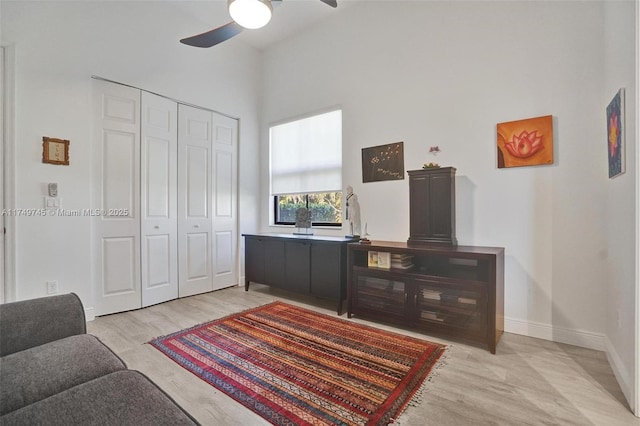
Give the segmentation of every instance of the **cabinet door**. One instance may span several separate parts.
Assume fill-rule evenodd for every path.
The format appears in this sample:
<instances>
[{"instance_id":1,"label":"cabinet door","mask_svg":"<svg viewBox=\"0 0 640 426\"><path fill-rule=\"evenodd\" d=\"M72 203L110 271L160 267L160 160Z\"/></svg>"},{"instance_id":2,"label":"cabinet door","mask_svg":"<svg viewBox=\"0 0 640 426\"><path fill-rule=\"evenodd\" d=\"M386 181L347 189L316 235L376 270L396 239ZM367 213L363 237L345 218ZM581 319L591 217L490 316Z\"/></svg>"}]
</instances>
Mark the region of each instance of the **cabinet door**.
<instances>
[{"instance_id":1,"label":"cabinet door","mask_svg":"<svg viewBox=\"0 0 640 426\"><path fill-rule=\"evenodd\" d=\"M452 204L452 179L450 175L446 174L433 174L428 180L428 196L427 205L429 210L427 214L428 216L428 229L429 237L439 239L450 240L452 236L452 210L451 206Z\"/></svg>"},{"instance_id":2,"label":"cabinet door","mask_svg":"<svg viewBox=\"0 0 640 426\"><path fill-rule=\"evenodd\" d=\"M346 295L346 288L341 288L341 284L344 280L345 260L346 256L341 255L345 247L341 244L334 244L314 243L311 247L311 293L315 296L336 300L342 300Z\"/></svg>"},{"instance_id":3,"label":"cabinet door","mask_svg":"<svg viewBox=\"0 0 640 426\"><path fill-rule=\"evenodd\" d=\"M285 280L282 288L300 293L308 294L310 285L310 244L307 242L299 242L287 241L285 244Z\"/></svg>"},{"instance_id":4,"label":"cabinet door","mask_svg":"<svg viewBox=\"0 0 640 426\"><path fill-rule=\"evenodd\" d=\"M477 338L483 338L487 336L487 318L486 314L487 296L486 286L482 283L468 281L464 282L452 279L432 280L415 280L415 293L410 292L409 297L414 315L418 323L438 328L446 327L449 333L471 335Z\"/></svg>"},{"instance_id":5,"label":"cabinet door","mask_svg":"<svg viewBox=\"0 0 640 426\"><path fill-rule=\"evenodd\" d=\"M427 238L430 232L429 225L429 212L428 208L429 204L429 175L425 176L415 176L410 177L410 234L412 238Z\"/></svg>"},{"instance_id":6,"label":"cabinet door","mask_svg":"<svg viewBox=\"0 0 640 426\"><path fill-rule=\"evenodd\" d=\"M253 238L245 238L245 280L260 283L265 283L265 266L264 243L261 239Z\"/></svg>"},{"instance_id":7,"label":"cabinet door","mask_svg":"<svg viewBox=\"0 0 640 426\"><path fill-rule=\"evenodd\" d=\"M378 314L383 314L385 318L399 320L404 322L408 317L407 302L408 298L406 286L404 282L391 280L363 275L355 275L352 285L356 288L351 290L353 291L352 309L356 312L360 311Z\"/></svg>"},{"instance_id":8,"label":"cabinet door","mask_svg":"<svg viewBox=\"0 0 640 426\"><path fill-rule=\"evenodd\" d=\"M263 241L264 247L264 284L276 287L283 288L285 287L285 249L284 242L280 240L275 240L267 239Z\"/></svg>"}]
</instances>

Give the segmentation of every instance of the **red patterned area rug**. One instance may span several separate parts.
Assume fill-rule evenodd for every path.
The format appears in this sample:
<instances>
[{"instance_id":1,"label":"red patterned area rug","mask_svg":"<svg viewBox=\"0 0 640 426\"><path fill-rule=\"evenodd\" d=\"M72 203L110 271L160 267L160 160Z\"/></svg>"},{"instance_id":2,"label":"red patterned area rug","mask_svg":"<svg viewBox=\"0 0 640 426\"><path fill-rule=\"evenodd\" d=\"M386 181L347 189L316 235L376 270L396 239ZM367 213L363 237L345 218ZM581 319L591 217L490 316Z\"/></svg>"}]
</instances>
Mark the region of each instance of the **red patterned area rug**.
<instances>
[{"instance_id":1,"label":"red patterned area rug","mask_svg":"<svg viewBox=\"0 0 640 426\"><path fill-rule=\"evenodd\" d=\"M406 406L427 377L445 349L443 345L365 326L280 302L275 302L166 336L154 339L150 343L185 368L275 425L386 425L393 422Z\"/></svg>"}]
</instances>

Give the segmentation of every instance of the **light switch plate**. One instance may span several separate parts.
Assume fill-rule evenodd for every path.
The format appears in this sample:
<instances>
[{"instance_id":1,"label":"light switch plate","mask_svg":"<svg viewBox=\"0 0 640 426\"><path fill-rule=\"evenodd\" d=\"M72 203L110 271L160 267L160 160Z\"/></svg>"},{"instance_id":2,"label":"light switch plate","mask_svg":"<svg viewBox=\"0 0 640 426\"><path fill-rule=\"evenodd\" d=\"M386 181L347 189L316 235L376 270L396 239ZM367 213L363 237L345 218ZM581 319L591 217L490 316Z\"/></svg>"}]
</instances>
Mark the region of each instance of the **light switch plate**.
<instances>
[{"instance_id":1,"label":"light switch plate","mask_svg":"<svg viewBox=\"0 0 640 426\"><path fill-rule=\"evenodd\" d=\"M45 208L50 209L55 208L59 208L60 206L60 199L56 197L45 197Z\"/></svg>"}]
</instances>

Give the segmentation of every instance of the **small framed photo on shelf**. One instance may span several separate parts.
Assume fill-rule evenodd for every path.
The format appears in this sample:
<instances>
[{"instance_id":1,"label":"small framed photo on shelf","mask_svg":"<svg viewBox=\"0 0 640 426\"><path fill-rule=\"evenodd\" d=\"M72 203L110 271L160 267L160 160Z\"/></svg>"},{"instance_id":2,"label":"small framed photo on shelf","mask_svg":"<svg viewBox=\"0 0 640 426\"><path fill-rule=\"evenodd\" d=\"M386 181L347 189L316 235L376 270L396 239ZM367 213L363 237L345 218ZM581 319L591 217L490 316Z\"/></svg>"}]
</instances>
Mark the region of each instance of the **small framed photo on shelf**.
<instances>
[{"instance_id":1,"label":"small framed photo on shelf","mask_svg":"<svg viewBox=\"0 0 640 426\"><path fill-rule=\"evenodd\" d=\"M391 253L387 252L378 252L378 268L386 269L390 269L391 267Z\"/></svg>"},{"instance_id":2,"label":"small framed photo on shelf","mask_svg":"<svg viewBox=\"0 0 640 426\"><path fill-rule=\"evenodd\" d=\"M368 251L368 267L378 267L378 252L376 251Z\"/></svg>"},{"instance_id":3,"label":"small framed photo on shelf","mask_svg":"<svg viewBox=\"0 0 640 426\"><path fill-rule=\"evenodd\" d=\"M68 140L59 139L47 137L43 137L43 155L42 159L43 163L62 165L69 165L69 147L70 141Z\"/></svg>"}]
</instances>

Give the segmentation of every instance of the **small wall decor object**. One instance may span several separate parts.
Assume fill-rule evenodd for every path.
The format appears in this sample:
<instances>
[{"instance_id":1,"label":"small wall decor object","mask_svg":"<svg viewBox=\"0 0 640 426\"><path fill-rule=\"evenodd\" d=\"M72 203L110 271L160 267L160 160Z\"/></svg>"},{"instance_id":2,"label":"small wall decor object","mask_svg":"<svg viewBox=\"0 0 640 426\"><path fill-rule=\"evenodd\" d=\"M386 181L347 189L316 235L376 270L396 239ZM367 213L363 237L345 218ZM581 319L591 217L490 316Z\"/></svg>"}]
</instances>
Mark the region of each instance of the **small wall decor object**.
<instances>
[{"instance_id":1,"label":"small wall decor object","mask_svg":"<svg viewBox=\"0 0 640 426\"><path fill-rule=\"evenodd\" d=\"M552 115L544 116L497 124L497 142L498 168L504 168L553 164L553 126Z\"/></svg>"},{"instance_id":2,"label":"small wall decor object","mask_svg":"<svg viewBox=\"0 0 640 426\"><path fill-rule=\"evenodd\" d=\"M357 195L353 193L353 188L349 184L346 188L346 215L345 219L349 222L349 233L346 237L359 237L361 230L361 224L360 207Z\"/></svg>"},{"instance_id":3,"label":"small wall decor object","mask_svg":"<svg viewBox=\"0 0 640 426\"><path fill-rule=\"evenodd\" d=\"M393 180L400 180L404 179L404 166L403 141L389 144L371 147L362 149L362 171L363 183L378 181Z\"/></svg>"},{"instance_id":4,"label":"small wall decor object","mask_svg":"<svg viewBox=\"0 0 640 426\"><path fill-rule=\"evenodd\" d=\"M69 147L70 141L61 139L47 137L43 137L43 155L42 159L43 163L62 165L69 165Z\"/></svg>"},{"instance_id":5,"label":"small wall decor object","mask_svg":"<svg viewBox=\"0 0 640 426\"><path fill-rule=\"evenodd\" d=\"M313 235L313 232L311 232L311 217L309 209L302 207L296 210L296 220L295 225L298 231L292 234L299 235Z\"/></svg>"},{"instance_id":6,"label":"small wall decor object","mask_svg":"<svg viewBox=\"0 0 640 426\"><path fill-rule=\"evenodd\" d=\"M606 108L607 124L607 140L608 162L609 178L615 177L625 172L625 144L624 101L625 90L621 88L616 94Z\"/></svg>"},{"instance_id":7,"label":"small wall decor object","mask_svg":"<svg viewBox=\"0 0 640 426\"><path fill-rule=\"evenodd\" d=\"M440 168L440 165L436 163L431 162L429 163L424 163L422 168L425 169L429 169Z\"/></svg>"},{"instance_id":8,"label":"small wall decor object","mask_svg":"<svg viewBox=\"0 0 640 426\"><path fill-rule=\"evenodd\" d=\"M435 155L441 151L439 147L437 146L432 146L431 148L430 146L429 153Z\"/></svg>"}]
</instances>

